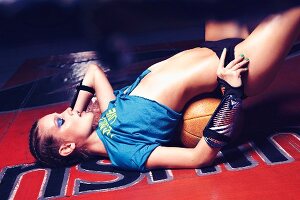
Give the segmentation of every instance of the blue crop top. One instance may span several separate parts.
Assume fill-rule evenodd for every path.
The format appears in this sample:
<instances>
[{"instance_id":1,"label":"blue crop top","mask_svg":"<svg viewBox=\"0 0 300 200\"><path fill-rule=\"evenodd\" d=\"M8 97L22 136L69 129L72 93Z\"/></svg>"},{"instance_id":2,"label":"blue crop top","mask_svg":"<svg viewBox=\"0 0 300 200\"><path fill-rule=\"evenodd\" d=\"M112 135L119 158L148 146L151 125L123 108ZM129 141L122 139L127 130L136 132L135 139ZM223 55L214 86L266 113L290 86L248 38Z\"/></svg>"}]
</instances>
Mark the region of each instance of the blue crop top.
<instances>
[{"instance_id":1,"label":"blue crop top","mask_svg":"<svg viewBox=\"0 0 300 200\"><path fill-rule=\"evenodd\" d=\"M170 108L155 101L144 98L139 96L129 95L139 83L151 70L145 70L136 80L132 85L115 91L116 99L110 102L107 109L103 112L98 124L96 131L99 137L102 141L105 147L111 162L115 166L125 169L130 170L147 171L145 164L152 151L157 147L161 145L165 145L169 143L177 127L178 123L181 118L182 114L175 111Z\"/></svg>"}]
</instances>

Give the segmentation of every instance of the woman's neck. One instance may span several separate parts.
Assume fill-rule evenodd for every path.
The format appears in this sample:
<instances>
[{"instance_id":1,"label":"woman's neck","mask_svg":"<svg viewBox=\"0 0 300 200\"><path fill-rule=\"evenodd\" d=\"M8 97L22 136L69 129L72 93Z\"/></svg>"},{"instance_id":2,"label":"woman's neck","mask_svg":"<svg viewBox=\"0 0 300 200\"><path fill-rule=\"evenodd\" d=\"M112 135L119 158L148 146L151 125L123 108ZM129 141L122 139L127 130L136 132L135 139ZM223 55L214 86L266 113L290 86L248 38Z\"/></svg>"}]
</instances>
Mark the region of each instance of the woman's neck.
<instances>
[{"instance_id":1,"label":"woman's neck","mask_svg":"<svg viewBox=\"0 0 300 200\"><path fill-rule=\"evenodd\" d=\"M94 130L90 136L88 138L85 144L86 147L88 151L92 154L98 155L101 156L107 156L107 153L103 143L100 139L95 130Z\"/></svg>"}]
</instances>

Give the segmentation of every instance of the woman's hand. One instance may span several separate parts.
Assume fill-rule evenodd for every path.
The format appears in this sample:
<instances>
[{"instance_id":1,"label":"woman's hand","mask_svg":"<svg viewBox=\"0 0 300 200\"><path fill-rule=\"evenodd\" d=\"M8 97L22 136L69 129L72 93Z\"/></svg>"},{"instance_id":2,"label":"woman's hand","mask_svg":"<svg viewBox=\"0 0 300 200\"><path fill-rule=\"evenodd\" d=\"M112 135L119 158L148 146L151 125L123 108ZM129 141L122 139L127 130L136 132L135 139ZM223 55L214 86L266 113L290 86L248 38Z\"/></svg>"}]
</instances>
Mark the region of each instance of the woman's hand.
<instances>
[{"instance_id":1,"label":"woman's hand","mask_svg":"<svg viewBox=\"0 0 300 200\"><path fill-rule=\"evenodd\" d=\"M249 59L244 59L244 56L241 56L232 61L225 67L224 66L225 59L226 55L226 48L224 48L222 53L217 71L217 75L219 78L224 80L233 87L238 87L242 85L241 75L242 73L247 71L249 69L244 66L247 66Z\"/></svg>"}]
</instances>

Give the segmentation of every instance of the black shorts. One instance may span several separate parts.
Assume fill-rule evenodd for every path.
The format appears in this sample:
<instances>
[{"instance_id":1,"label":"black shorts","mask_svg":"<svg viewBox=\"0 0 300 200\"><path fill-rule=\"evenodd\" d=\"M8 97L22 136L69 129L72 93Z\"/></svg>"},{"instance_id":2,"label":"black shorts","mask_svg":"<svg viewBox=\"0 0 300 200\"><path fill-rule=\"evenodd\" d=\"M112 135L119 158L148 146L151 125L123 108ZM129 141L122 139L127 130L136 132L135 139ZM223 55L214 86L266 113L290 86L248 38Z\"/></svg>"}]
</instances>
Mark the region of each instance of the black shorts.
<instances>
[{"instance_id":1,"label":"black shorts","mask_svg":"<svg viewBox=\"0 0 300 200\"><path fill-rule=\"evenodd\" d=\"M201 47L205 47L210 49L214 51L220 59L223 49L227 47L227 51L225 60L224 67L230 62L235 59L234 53L234 49L236 45L243 41L245 39L237 38L228 38L230 39L225 39L217 41L206 41L201 43L200 46ZM214 96L212 97L222 98L222 94L218 86L217 88L211 93L207 96Z\"/></svg>"},{"instance_id":2,"label":"black shorts","mask_svg":"<svg viewBox=\"0 0 300 200\"><path fill-rule=\"evenodd\" d=\"M234 47L245 39L237 38L228 38L230 39L226 39L215 41L206 41L201 43L200 46L201 47L205 47L210 49L214 51L220 59L220 57L224 48L227 48L227 51L225 61L225 66L230 62L235 59L234 54Z\"/></svg>"}]
</instances>

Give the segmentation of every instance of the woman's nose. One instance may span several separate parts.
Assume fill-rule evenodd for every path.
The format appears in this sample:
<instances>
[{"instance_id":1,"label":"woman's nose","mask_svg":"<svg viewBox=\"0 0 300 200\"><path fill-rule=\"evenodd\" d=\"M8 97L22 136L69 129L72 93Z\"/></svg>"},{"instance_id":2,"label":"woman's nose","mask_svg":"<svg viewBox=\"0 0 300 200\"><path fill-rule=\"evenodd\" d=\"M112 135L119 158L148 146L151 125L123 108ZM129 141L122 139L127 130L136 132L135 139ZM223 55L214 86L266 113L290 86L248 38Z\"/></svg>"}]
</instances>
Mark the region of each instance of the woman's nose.
<instances>
[{"instance_id":1,"label":"woman's nose","mask_svg":"<svg viewBox=\"0 0 300 200\"><path fill-rule=\"evenodd\" d=\"M65 115L73 115L72 110L69 106L63 113Z\"/></svg>"}]
</instances>

